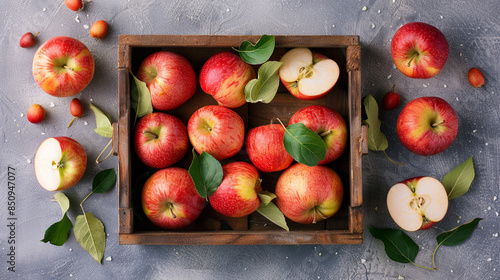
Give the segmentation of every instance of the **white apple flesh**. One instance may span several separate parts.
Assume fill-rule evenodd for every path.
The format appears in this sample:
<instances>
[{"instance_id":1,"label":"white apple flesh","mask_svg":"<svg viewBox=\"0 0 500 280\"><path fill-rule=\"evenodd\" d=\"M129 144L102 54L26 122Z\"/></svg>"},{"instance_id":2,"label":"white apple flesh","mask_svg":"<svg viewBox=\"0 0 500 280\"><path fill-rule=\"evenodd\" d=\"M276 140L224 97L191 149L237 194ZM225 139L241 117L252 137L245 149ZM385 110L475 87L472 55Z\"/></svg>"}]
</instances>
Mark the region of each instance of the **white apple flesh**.
<instances>
[{"instance_id":1,"label":"white apple flesh","mask_svg":"<svg viewBox=\"0 0 500 280\"><path fill-rule=\"evenodd\" d=\"M340 71L336 62L321 54L313 52L307 48L295 48L284 54L280 61L283 63L279 71L279 75L282 82L290 92L292 94L300 99L313 99L318 98L326 94L336 83L339 77Z\"/></svg>"},{"instance_id":2,"label":"white apple flesh","mask_svg":"<svg viewBox=\"0 0 500 280\"><path fill-rule=\"evenodd\" d=\"M427 229L444 218L448 208L448 197L445 189L441 182L434 178L430 177L416 177L401 182L394 185L389 191L387 197L387 204L389 213L395 222L403 229L407 231L414 231L422 229Z\"/></svg>"},{"instance_id":3,"label":"white apple flesh","mask_svg":"<svg viewBox=\"0 0 500 280\"><path fill-rule=\"evenodd\" d=\"M67 137L51 137L43 141L40 145L35 155L34 164L36 177L40 185L48 191L57 191L64 190L73 186L81 179L85 171L87 163L87 157L84 148L74 139Z\"/></svg>"}]
</instances>

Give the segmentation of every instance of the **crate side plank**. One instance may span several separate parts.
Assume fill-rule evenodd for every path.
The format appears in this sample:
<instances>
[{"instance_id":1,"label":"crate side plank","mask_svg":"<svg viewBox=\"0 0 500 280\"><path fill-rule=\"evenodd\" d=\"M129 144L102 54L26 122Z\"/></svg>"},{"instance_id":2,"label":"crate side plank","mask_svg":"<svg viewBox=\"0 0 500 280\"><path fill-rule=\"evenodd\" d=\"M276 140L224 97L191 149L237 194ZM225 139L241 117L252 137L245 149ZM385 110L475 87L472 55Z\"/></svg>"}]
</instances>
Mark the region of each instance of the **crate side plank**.
<instances>
[{"instance_id":1,"label":"crate side plank","mask_svg":"<svg viewBox=\"0 0 500 280\"><path fill-rule=\"evenodd\" d=\"M132 234L120 234L119 239L119 243L123 245L141 244L142 245L257 245L286 245L309 244L361 244L363 239L362 234L355 234L345 231L333 231L329 232L321 231L300 231L296 232L276 231L264 231L260 232L250 231L214 231L212 232L204 232L203 234L190 232L186 233L164 232L140 232Z\"/></svg>"}]
</instances>

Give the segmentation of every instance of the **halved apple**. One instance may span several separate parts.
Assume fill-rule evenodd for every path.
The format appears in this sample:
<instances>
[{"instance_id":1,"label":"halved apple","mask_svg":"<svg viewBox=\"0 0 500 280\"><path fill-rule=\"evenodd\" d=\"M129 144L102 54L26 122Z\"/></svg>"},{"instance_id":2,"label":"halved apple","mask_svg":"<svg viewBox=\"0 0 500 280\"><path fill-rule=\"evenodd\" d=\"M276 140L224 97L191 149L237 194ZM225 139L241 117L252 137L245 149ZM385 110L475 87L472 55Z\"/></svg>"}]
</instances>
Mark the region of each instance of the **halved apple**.
<instances>
[{"instance_id":1,"label":"halved apple","mask_svg":"<svg viewBox=\"0 0 500 280\"><path fill-rule=\"evenodd\" d=\"M320 53L314 52L307 48L294 48L283 55L280 61L283 63L279 71L279 75L282 82L292 95L304 100L320 98L330 91L336 83L339 77L340 71L338 66L335 61Z\"/></svg>"},{"instance_id":2,"label":"halved apple","mask_svg":"<svg viewBox=\"0 0 500 280\"><path fill-rule=\"evenodd\" d=\"M36 153L34 161L34 165L36 177L40 185L48 191L59 191L64 190L73 186L80 180L86 170L87 158L84 148L75 139L63 136L61 137L54 137L48 138L41 143Z\"/></svg>"},{"instance_id":3,"label":"halved apple","mask_svg":"<svg viewBox=\"0 0 500 280\"><path fill-rule=\"evenodd\" d=\"M448 208L448 197L445 189L441 182L434 178L430 177L417 177L408 179L394 185L389 191L387 197L387 204L389 213L395 222L403 229L407 231L414 231L422 229L427 229L444 218Z\"/></svg>"}]
</instances>

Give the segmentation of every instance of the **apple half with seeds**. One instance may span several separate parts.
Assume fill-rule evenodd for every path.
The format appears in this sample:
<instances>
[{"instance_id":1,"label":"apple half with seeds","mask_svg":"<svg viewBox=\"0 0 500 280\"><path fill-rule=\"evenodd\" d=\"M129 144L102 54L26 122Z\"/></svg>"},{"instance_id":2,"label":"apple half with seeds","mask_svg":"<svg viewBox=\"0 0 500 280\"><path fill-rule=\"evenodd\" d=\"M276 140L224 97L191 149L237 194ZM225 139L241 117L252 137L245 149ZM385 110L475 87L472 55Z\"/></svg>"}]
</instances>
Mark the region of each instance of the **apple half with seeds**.
<instances>
[{"instance_id":1,"label":"apple half with seeds","mask_svg":"<svg viewBox=\"0 0 500 280\"><path fill-rule=\"evenodd\" d=\"M75 185L81 178L86 170L87 162L87 157L84 148L75 140L69 137L62 136L60 137L52 137L48 138L41 143L36 153L34 161L34 165L36 177L40 185L48 191L59 191L67 189Z\"/></svg>"},{"instance_id":2,"label":"apple half with seeds","mask_svg":"<svg viewBox=\"0 0 500 280\"><path fill-rule=\"evenodd\" d=\"M338 64L333 60L322 54L314 52L307 48L294 48L284 54L280 61L283 63L279 71L279 76L282 82L291 94L300 99L307 100L320 98L329 92L337 82L340 72Z\"/></svg>"},{"instance_id":3,"label":"apple half with seeds","mask_svg":"<svg viewBox=\"0 0 500 280\"><path fill-rule=\"evenodd\" d=\"M445 189L441 182L434 178L430 177L417 177L405 180L392 186L387 195L387 204L389 213L395 222L403 229L407 231L414 231L427 229L444 218L448 208L448 197Z\"/></svg>"}]
</instances>

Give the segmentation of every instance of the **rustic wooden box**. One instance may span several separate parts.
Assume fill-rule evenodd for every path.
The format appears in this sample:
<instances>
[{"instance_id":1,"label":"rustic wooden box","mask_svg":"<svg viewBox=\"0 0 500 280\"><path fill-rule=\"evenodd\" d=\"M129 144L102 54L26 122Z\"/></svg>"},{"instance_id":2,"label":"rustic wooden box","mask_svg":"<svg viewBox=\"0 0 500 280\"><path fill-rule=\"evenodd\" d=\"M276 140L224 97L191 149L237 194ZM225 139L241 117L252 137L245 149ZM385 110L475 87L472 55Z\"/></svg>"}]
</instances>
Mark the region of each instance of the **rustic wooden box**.
<instances>
[{"instance_id":1,"label":"rustic wooden box","mask_svg":"<svg viewBox=\"0 0 500 280\"><path fill-rule=\"evenodd\" d=\"M244 39L255 43L261 36L135 35L120 35L119 39L118 54L118 80L119 116L118 122L113 125L114 131L113 152L118 155L119 221L119 244L169 244L214 245L240 244L245 245L270 244L361 244L363 239L362 198L362 176L361 155L367 152L366 130L361 123L361 75L360 62L361 56L358 36L275 36L276 48L270 60L278 60L289 49L296 47L307 47L327 55L338 63L341 70L340 79L330 93L320 99L309 101L302 101L294 97L281 84L275 99L269 104L247 104L235 110L244 119L247 131L253 127L269 123L279 117L286 124L295 111L303 107L313 104L323 104L336 110L345 118L350 133L348 144L343 156L329 165L342 177L345 191L343 203L338 213L331 218L313 225L303 225L287 220L290 231L288 232L276 226L257 213L243 218L228 218L217 213L209 207L204 210L200 218L187 228L174 231L159 228L140 216L142 209L134 208L140 200L140 190L145 172L152 172L136 158L131 140L133 129L134 111L131 105L129 72L136 73L141 62L147 55L160 50L170 50L185 56L192 64L198 76L203 63L213 54L239 46ZM180 108L167 112L179 117L186 123L193 112L202 106L216 103L210 95L204 93L199 86L196 95ZM273 191L280 172L268 173L260 172L264 188ZM175 165L188 168L193 156L188 152L185 159ZM244 149L230 160L248 160Z\"/></svg>"}]
</instances>

